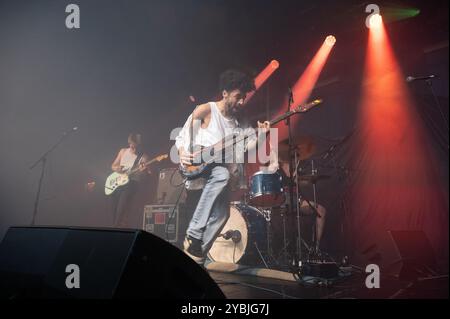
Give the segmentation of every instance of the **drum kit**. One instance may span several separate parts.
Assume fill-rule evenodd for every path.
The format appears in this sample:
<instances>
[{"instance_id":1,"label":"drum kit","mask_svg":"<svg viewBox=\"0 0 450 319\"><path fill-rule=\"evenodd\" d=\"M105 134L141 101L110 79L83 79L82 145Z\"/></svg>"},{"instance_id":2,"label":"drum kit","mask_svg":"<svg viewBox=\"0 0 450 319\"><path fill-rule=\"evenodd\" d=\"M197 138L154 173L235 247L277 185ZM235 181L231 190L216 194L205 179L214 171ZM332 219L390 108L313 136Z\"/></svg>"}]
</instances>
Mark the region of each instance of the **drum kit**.
<instances>
[{"instance_id":1,"label":"drum kit","mask_svg":"<svg viewBox=\"0 0 450 319\"><path fill-rule=\"evenodd\" d=\"M297 210L305 214L302 203L306 202L310 207L309 211L317 213L317 191L316 186L318 182L327 179L332 176L318 174L318 170L314 166L314 162L312 158L316 153L317 148L313 138L303 137L296 140L295 149L297 153L295 171L291 180L285 166L289 156L289 148L287 143L280 142L278 155L280 167L277 171L258 171L249 178L247 192L240 201L230 203L230 216L221 233L213 244L209 252L209 257L212 261L270 268L284 268L289 266L293 252L293 246L289 244L289 238L292 244L293 218L289 218L289 198L290 194L288 186L290 180L295 186L294 198L298 200ZM308 252L304 258L313 258L312 254L316 253L317 241L314 224L313 236L309 244L302 238L301 234L295 234L295 246L302 245ZM310 202L301 195L300 187L307 187L313 188L313 200ZM306 173L300 167L307 161L311 163L311 170ZM297 217L297 221L299 224L301 219ZM275 220L278 224L274 226Z\"/></svg>"}]
</instances>

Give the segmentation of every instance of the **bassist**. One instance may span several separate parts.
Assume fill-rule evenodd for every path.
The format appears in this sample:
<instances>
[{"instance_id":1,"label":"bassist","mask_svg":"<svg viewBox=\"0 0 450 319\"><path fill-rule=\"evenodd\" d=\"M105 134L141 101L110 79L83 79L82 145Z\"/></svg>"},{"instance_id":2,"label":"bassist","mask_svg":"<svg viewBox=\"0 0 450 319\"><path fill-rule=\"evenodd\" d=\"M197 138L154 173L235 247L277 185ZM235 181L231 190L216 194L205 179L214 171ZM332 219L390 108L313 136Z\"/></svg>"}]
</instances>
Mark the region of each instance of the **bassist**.
<instances>
[{"instance_id":1,"label":"bassist","mask_svg":"<svg viewBox=\"0 0 450 319\"><path fill-rule=\"evenodd\" d=\"M192 145L207 147L213 145L226 137L228 133L239 126L235 116L244 103L247 93L255 90L254 81L247 75L237 70L227 70L220 76L220 89L222 97L219 101L206 103L198 106L187 120L185 125L176 139L176 145L180 158L181 165L189 165L193 163ZM199 264L203 265L208 251L224 226L229 216L229 191L228 186L230 177L230 173L227 166L223 164L215 164L202 174L206 182L198 203L188 227L184 244L184 252ZM260 127L268 130L269 122L257 123Z\"/></svg>"}]
</instances>

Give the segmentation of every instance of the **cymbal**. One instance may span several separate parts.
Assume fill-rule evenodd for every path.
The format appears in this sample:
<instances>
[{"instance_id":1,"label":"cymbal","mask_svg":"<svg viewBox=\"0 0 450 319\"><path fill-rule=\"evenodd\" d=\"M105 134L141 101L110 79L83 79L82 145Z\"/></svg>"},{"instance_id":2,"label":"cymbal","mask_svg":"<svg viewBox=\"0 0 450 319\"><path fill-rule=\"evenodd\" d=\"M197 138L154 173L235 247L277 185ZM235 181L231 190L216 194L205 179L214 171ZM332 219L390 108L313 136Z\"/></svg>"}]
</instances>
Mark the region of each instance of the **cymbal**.
<instances>
[{"instance_id":1,"label":"cymbal","mask_svg":"<svg viewBox=\"0 0 450 319\"><path fill-rule=\"evenodd\" d=\"M299 175L299 180L303 182L310 183L312 184L317 182L317 181L331 178L331 176L329 175L325 175L312 174L308 175Z\"/></svg>"},{"instance_id":2,"label":"cymbal","mask_svg":"<svg viewBox=\"0 0 450 319\"><path fill-rule=\"evenodd\" d=\"M296 150L299 155L299 160L305 160L311 157L315 153L316 149L316 145L312 137L308 136L300 136L302 137L297 137L293 139L294 146L294 150ZM289 148L288 139L287 139L280 142L278 146L278 153L280 161L289 161Z\"/></svg>"}]
</instances>

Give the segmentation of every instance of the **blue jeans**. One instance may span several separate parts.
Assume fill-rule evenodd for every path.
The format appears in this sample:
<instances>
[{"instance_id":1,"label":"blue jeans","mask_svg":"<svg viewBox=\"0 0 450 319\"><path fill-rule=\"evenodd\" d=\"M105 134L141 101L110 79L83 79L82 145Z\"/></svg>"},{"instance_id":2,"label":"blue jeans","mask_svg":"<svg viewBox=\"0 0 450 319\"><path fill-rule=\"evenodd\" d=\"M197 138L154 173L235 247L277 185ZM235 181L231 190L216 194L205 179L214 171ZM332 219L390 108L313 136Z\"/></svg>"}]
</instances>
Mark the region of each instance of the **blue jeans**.
<instances>
[{"instance_id":1,"label":"blue jeans","mask_svg":"<svg viewBox=\"0 0 450 319\"><path fill-rule=\"evenodd\" d=\"M223 166L213 166L206 176L206 184L204 187L195 211L188 227L187 231L187 235L202 241L202 251L205 256L225 225L229 217L229 190L227 186L230 178L230 174L227 168Z\"/></svg>"}]
</instances>

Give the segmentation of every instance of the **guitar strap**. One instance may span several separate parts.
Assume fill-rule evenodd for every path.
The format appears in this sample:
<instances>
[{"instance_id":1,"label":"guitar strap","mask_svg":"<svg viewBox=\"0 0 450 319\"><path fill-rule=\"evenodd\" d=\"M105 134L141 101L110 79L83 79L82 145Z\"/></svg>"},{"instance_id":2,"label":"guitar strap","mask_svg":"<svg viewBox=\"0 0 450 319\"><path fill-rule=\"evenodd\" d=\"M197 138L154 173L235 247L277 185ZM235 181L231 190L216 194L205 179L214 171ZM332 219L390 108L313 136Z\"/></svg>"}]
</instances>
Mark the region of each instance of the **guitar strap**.
<instances>
[{"instance_id":1,"label":"guitar strap","mask_svg":"<svg viewBox=\"0 0 450 319\"><path fill-rule=\"evenodd\" d=\"M137 167L138 163L139 163L141 158L142 158L143 154L143 152L142 152L140 153L139 153L134 162L132 168L131 166L130 171Z\"/></svg>"}]
</instances>

